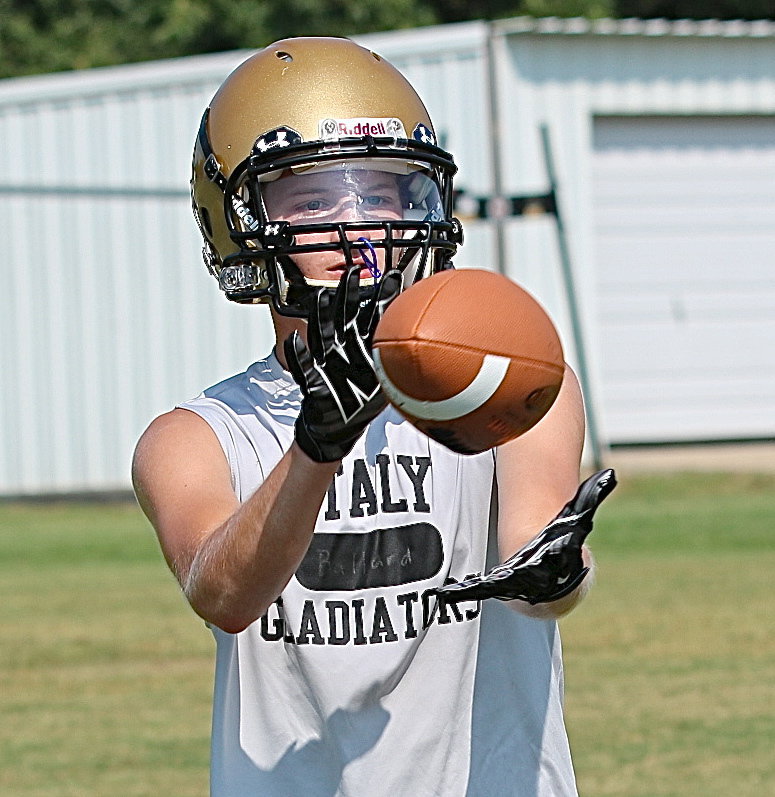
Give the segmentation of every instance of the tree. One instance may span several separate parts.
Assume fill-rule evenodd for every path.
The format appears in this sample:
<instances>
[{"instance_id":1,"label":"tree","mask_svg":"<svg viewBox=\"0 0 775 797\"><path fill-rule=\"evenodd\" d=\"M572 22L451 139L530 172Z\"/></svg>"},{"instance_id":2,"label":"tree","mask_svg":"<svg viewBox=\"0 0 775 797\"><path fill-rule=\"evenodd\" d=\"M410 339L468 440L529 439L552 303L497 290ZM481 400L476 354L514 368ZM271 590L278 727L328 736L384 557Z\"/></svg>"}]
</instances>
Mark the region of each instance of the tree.
<instances>
[{"instance_id":1,"label":"tree","mask_svg":"<svg viewBox=\"0 0 775 797\"><path fill-rule=\"evenodd\" d=\"M718 19L722 20L743 19L750 20L775 18L775 6L771 0L615 0L615 16L622 18L628 17L678 19Z\"/></svg>"},{"instance_id":2,"label":"tree","mask_svg":"<svg viewBox=\"0 0 775 797\"><path fill-rule=\"evenodd\" d=\"M475 3L470 0L427 0L436 12L440 22L454 22L472 19L487 19L506 18L514 16L556 17L584 17L595 18L612 15L614 0L479 0Z\"/></svg>"},{"instance_id":3,"label":"tree","mask_svg":"<svg viewBox=\"0 0 775 797\"><path fill-rule=\"evenodd\" d=\"M341 35L431 24L437 21L436 14L416 0L0 0L0 77L81 68L262 46L275 39L304 32L313 35Z\"/></svg>"},{"instance_id":4,"label":"tree","mask_svg":"<svg viewBox=\"0 0 775 797\"><path fill-rule=\"evenodd\" d=\"M270 3L267 21L269 40L298 35L345 35L417 27L437 23L439 19L433 9L420 0L288 0Z\"/></svg>"},{"instance_id":5,"label":"tree","mask_svg":"<svg viewBox=\"0 0 775 797\"><path fill-rule=\"evenodd\" d=\"M523 15L533 16L640 17L746 19L775 18L772 0L476 0L282 0L0 0L0 77L83 68L220 51L257 48L279 38L296 35L349 35L473 19L491 19Z\"/></svg>"},{"instance_id":6,"label":"tree","mask_svg":"<svg viewBox=\"0 0 775 797\"><path fill-rule=\"evenodd\" d=\"M254 46L267 39L264 5L251 0L0 0L0 72L5 76L81 68Z\"/></svg>"}]
</instances>

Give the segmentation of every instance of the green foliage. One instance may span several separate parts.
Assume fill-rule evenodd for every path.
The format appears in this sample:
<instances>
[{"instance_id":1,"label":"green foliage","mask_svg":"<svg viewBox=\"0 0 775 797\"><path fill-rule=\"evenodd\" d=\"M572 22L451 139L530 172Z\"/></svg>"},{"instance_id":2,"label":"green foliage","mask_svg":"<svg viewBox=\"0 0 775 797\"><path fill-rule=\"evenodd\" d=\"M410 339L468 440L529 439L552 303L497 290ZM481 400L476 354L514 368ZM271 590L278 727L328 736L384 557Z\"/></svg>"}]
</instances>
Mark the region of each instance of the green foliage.
<instances>
[{"instance_id":1,"label":"green foliage","mask_svg":"<svg viewBox=\"0 0 775 797\"><path fill-rule=\"evenodd\" d=\"M594 19L614 16L614 0L522 0L518 9L518 14L533 17L555 17L568 18L583 17Z\"/></svg>"},{"instance_id":2,"label":"green foliage","mask_svg":"<svg viewBox=\"0 0 775 797\"><path fill-rule=\"evenodd\" d=\"M0 0L0 77L92 67L262 46L276 39L294 35L342 35L428 24L438 21L433 11L414 0L274 0L267 2L259 0L61 0Z\"/></svg>"},{"instance_id":3,"label":"green foliage","mask_svg":"<svg viewBox=\"0 0 775 797\"><path fill-rule=\"evenodd\" d=\"M269 4L267 16L267 41L299 35L331 35L338 36L422 26L436 23L438 19L434 11L416 0L330 0L287 0L287 2L273 2Z\"/></svg>"},{"instance_id":4,"label":"green foliage","mask_svg":"<svg viewBox=\"0 0 775 797\"><path fill-rule=\"evenodd\" d=\"M725 20L744 19L751 20L775 18L775 6L771 0L615 0L615 16L621 18L631 17L677 19L716 19Z\"/></svg>"},{"instance_id":5,"label":"green foliage","mask_svg":"<svg viewBox=\"0 0 775 797\"><path fill-rule=\"evenodd\" d=\"M570 16L599 16L610 13L612 0L482 0L476 4L463 0L0 0L0 77L52 72L263 46L276 39L301 35L351 35L472 19L506 17L520 14Z\"/></svg>"},{"instance_id":6,"label":"green foliage","mask_svg":"<svg viewBox=\"0 0 775 797\"><path fill-rule=\"evenodd\" d=\"M439 22L445 23L476 19L494 19L525 15L537 17L555 16L560 17L586 17L595 18L612 14L614 0L480 0L474 3L469 0L425 0L436 11Z\"/></svg>"},{"instance_id":7,"label":"green foliage","mask_svg":"<svg viewBox=\"0 0 775 797\"><path fill-rule=\"evenodd\" d=\"M405 0L0 0L0 77L60 71L264 46L275 39L301 35L352 35L476 19L492 19L523 15L538 17L639 17L747 19L775 18L771 0L541 0Z\"/></svg>"},{"instance_id":8,"label":"green foliage","mask_svg":"<svg viewBox=\"0 0 775 797\"><path fill-rule=\"evenodd\" d=\"M538 17L639 17L747 19L775 18L772 0L547 0L390 0L0 0L0 77L59 71L263 46L276 39L301 35L352 35L476 19L492 19L523 15Z\"/></svg>"},{"instance_id":9,"label":"green foliage","mask_svg":"<svg viewBox=\"0 0 775 797\"><path fill-rule=\"evenodd\" d=\"M0 0L0 74L7 76L109 65L127 62L259 46L269 40L265 23L267 12L266 5L252 0L97 0Z\"/></svg>"}]
</instances>

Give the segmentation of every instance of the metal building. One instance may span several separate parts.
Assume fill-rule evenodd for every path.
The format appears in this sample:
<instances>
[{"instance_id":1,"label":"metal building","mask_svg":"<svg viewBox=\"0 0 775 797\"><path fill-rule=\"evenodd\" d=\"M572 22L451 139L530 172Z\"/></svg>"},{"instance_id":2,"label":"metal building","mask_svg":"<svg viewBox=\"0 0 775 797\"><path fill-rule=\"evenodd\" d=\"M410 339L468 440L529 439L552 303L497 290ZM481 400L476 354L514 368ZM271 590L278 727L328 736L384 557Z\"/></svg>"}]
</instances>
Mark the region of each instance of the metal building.
<instances>
[{"instance_id":1,"label":"metal building","mask_svg":"<svg viewBox=\"0 0 775 797\"><path fill-rule=\"evenodd\" d=\"M358 39L394 62L420 90L446 145L460 163L459 185L485 218L469 219L458 265L502 269L537 294L558 323L571 361L584 374L595 445L775 437L775 222L775 24L768 22L597 21L517 18L491 24L471 23L367 36ZM0 495L127 489L130 457L136 439L152 417L266 353L272 339L266 310L227 304L202 265L187 192L191 148L201 112L221 81L249 53L240 52L0 82L0 220L5 252L0 309ZM558 214L499 216L493 197L546 197L555 173ZM505 206L531 209L535 204L521 201Z\"/></svg>"}]
</instances>

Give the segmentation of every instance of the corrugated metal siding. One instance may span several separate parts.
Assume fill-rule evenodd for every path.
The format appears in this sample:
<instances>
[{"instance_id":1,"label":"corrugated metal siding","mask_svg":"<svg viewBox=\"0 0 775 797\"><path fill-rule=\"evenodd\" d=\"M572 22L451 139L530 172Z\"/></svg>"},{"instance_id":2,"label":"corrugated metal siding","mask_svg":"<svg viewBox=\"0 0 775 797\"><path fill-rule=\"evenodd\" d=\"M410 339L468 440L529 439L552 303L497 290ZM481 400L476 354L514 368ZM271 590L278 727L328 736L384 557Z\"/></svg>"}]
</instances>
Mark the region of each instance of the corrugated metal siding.
<instances>
[{"instance_id":1,"label":"corrugated metal siding","mask_svg":"<svg viewBox=\"0 0 775 797\"><path fill-rule=\"evenodd\" d=\"M775 436L775 386L768 375L774 369L769 316L775 315L771 288L739 305L734 320L727 312L724 325L694 329L694 346L702 351L704 364L738 338L747 342L746 362L759 361L758 374L735 372L728 357L722 361L728 372L722 377L692 384L685 362L671 361L667 340L654 340L647 359L632 343L638 333L636 320L611 301L607 279L617 273L618 296L637 293L644 304L660 305L659 289L644 277L642 253L620 248L613 252L601 238L598 213L601 200L594 139L598 118L632 118L631 129L638 131L638 122L673 116L694 118L698 147L713 152L713 141L702 141L703 120L709 130L720 114L735 120L756 115L769 130L775 115L775 25L609 25L519 22L500 25L507 52L499 78L508 143L504 148L504 172L514 191L540 184L543 175L538 128L547 123L555 143L562 209L566 222L592 365L590 397L601 415L604 438L612 443ZM651 198L621 172L619 190L631 192L627 230L644 244L651 239ZM556 274L550 234L526 248L524 240L513 248L522 258L524 272ZM690 216L683 212L684 238L692 237L693 256L697 262L719 260L718 241L691 235ZM740 172L738 190L775 196L769 170ZM746 234L767 237L770 225L759 213L755 222L750 214L740 220L737 242ZM664 269L693 282L679 249L662 253ZM690 302L694 307L709 299L701 281L695 281ZM693 175L685 176L686 212L691 208ZM552 297L552 288L536 281L540 291ZM734 256L719 267L735 270ZM646 365L651 367L646 391L643 381ZM630 360L629 376L619 367ZM711 301L724 302L721 289Z\"/></svg>"},{"instance_id":2,"label":"corrugated metal siding","mask_svg":"<svg viewBox=\"0 0 775 797\"><path fill-rule=\"evenodd\" d=\"M212 67L192 80L186 73L187 62L109 70L66 76L6 82L0 89L0 134L5 156L0 164L0 221L8 239L0 329L0 359L4 388L0 403L3 444L0 454L0 494L126 489L133 446L149 419L269 350L271 339L267 314L256 309L228 306L203 268L187 190L192 142L204 105L241 54L209 59ZM167 72L169 82L159 81L159 72Z\"/></svg>"},{"instance_id":3,"label":"corrugated metal siding","mask_svg":"<svg viewBox=\"0 0 775 797\"><path fill-rule=\"evenodd\" d=\"M425 100L444 143L453 152L460 169L455 186L473 196L493 196L497 185L493 169L498 155L502 156L500 179L504 195L541 194L548 189L546 169L540 143L540 117L531 106L528 86L514 67L515 53L523 54L523 43L499 33L498 24L468 23L429 31L423 43L420 30L412 37L389 35L365 37L361 40L394 62L411 80ZM491 220L465 219L465 242L456 259L457 266L500 270L519 281L539 298L558 325L569 360L576 362L575 348L557 253L557 230L552 217L509 218L503 222L505 249L502 263L498 258L495 223ZM494 78L496 89L490 97L490 81ZM493 112L502 122L495 130ZM490 102L498 105L494 112Z\"/></svg>"},{"instance_id":4,"label":"corrugated metal siding","mask_svg":"<svg viewBox=\"0 0 775 797\"><path fill-rule=\"evenodd\" d=\"M775 430L775 283L773 256L775 245L775 117L685 117L599 118L596 123L594 172L599 305L601 322L606 330L601 349L603 404L610 434L621 441L769 437Z\"/></svg>"},{"instance_id":5,"label":"corrugated metal siding","mask_svg":"<svg viewBox=\"0 0 775 797\"><path fill-rule=\"evenodd\" d=\"M126 489L132 448L149 419L266 353L273 342L267 310L227 304L202 265L187 191L192 143L204 107L227 73L247 56L247 52L3 82L0 86L0 135L8 155L0 166L0 224L13 231L11 290L5 294L1 325L0 362L13 399L0 399L4 444L0 457L0 494ZM456 147L472 128L480 136L486 119L481 25L457 26L452 39L443 37L443 53L412 46L394 59L425 95L432 113L445 121L438 127L446 145ZM480 193L490 190L488 149L460 148L469 162L469 191ZM469 231L469 250L479 254L492 246L487 224L474 224ZM458 102L461 94L471 99L470 105Z\"/></svg>"},{"instance_id":6,"label":"corrugated metal siding","mask_svg":"<svg viewBox=\"0 0 775 797\"><path fill-rule=\"evenodd\" d=\"M227 304L200 263L198 235L190 216L187 188L192 141L204 106L224 77L247 52L0 82L0 219L6 240L5 289L0 296L0 361L4 390L0 392L0 494L127 488L131 451L146 422L159 413L266 352L272 338L266 311ZM717 25L516 19L489 24L475 23L361 37L360 41L390 59L409 76L424 97L444 141L460 164L459 186L478 196L494 191L493 164L500 156L504 189L509 194L541 193L548 186L539 133L542 124L548 125L560 181L560 197L592 362L591 405L597 406L609 375L599 357L611 328L599 293L600 275L596 237L594 131L597 116L775 114L775 25L754 23ZM573 361L574 351L552 217L510 219L505 224L505 270L535 292L556 318ZM498 267L492 222L472 221L458 265ZM490 124L489 73L495 74L499 126ZM617 420L614 433L630 440L636 427L622 428Z\"/></svg>"}]
</instances>

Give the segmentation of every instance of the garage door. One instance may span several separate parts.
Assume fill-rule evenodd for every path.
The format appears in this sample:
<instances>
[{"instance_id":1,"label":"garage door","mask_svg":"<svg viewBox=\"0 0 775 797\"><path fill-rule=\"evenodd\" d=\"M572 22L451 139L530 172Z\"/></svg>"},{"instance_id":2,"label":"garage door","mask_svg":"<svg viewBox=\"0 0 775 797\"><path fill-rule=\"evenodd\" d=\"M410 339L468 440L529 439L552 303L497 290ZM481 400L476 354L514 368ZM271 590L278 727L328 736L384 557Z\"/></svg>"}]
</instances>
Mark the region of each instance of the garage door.
<instances>
[{"instance_id":1,"label":"garage door","mask_svg":"<svg viewBox=\"0 0 775 797\"><path fill-rule=\"evenodd\" d=\"M594 131L593 182L600 306L602 420L611 443L630 443L775 438L775 117L733 117L597 118Z\"/></svg>"}]
</instances>

